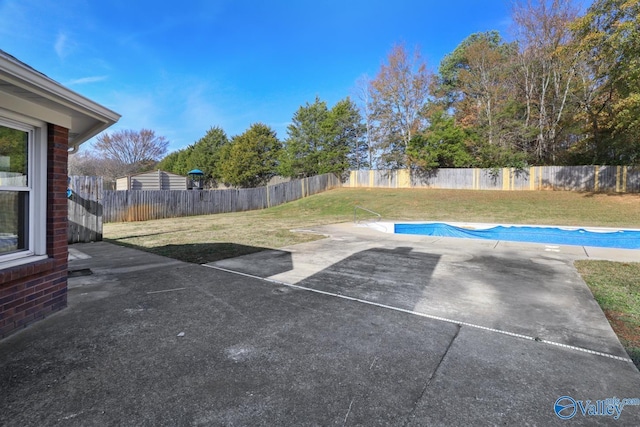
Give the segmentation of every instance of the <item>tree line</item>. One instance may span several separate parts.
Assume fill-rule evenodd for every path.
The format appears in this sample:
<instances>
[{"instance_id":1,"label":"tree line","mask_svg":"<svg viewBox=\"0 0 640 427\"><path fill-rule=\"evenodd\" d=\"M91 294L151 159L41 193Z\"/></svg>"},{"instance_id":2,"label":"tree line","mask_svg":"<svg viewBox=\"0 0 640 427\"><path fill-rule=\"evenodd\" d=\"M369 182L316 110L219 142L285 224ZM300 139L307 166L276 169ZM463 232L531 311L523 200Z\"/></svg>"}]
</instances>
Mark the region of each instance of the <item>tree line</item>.
<instances>
[{"instance_id":1,"label":"tree line","mask_svg":"<svg viewBox=\"0 0 640 427\"><path fill-rule=\"evenodd\" d=\"M339 173L361 166L358 153L364 149L359 144L363 134L362 120L357 105L347 97L329 108L326 102L317 97L313 103L307 103L296 111L287 129L288 137L285 141L280 141L272 128L262 123L253 124L242 134L229 138L221 127L213 127L197 142L181 150L171 153L159 162L158 168L183 175L196 168L203 172L209 185L219 183L240 187L252 187L264 185L275 175L293 178L300 178L327 173Z\"/></svg>"},{"instance_id":2,"label":"tree line","mask_svg":"<svg viewBox=\"0 0 640 427\"><path fill-rule=\"evenodd\" d=\"M402 45L394 47L378 75L367 84L369 128L374 132L368 137L375 142L381 153L379 164L384 167L489 167L538 165L621 164L636 165L640 160L640 2L620 0L596 0L582 16L570 0L527 1L515 2L512 17L515 27L515 40L505 41L496 30L470 35L442 60L436 73L429 73L417 50L410 56Z\"/></svg>"},{"instance_id":3,"label":"tree line","mask_svg":"<svg viewBox=\"0 0 640 427\"><path fill-rule=\"evenodd\" d=\"M365 168L413 168L426 170L438 167L523 167L527 165L640 164L640 2L624 0L596 0L581 16L572 0L522 0L514 3L512 14L515 29L513 39L507 42L497 30L471 34L441 61L436 73L429 69L417 48L410 52L403 43L393 47L374 78L362 77L356 84L353 98L347 97L330 107L318 97L295 111L284 140L279 140L274 130L262 123L253 124L242 134L229 138L220 127L212 127L198 142L166 156L166 141L161 136L156 140L165 148L133 160L137 168L154 167L180 174L196 168L202 170L209 181L239 186L260 186L276 175L295 178L331 172L336 173ZM98 138L97 150L102 150L102 157L112 159L126 151L121 147L108 152L107 147L115 137L104 134Z\"/></svg>"}]
</instances>

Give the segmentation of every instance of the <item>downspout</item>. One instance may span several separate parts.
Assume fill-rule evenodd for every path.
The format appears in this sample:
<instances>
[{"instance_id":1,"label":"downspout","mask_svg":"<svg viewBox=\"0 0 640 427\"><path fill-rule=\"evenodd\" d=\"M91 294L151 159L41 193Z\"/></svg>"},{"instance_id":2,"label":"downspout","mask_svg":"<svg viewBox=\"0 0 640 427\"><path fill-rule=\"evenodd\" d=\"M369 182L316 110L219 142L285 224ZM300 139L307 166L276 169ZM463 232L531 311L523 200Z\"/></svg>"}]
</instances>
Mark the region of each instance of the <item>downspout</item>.
<instances>
[{"instance_id":1,"label":"downspout","mask_svg":"<svg viewBox=\"0 0 640 427\"><path fill-rule=\"evenodd\" d=\"M68 154L73 154L77 152L79 148L77 144L72 144L68 149Z\"/></svg>"},{"instance_id":2,"label":"downspout","mask_svg":"<svg viewBox=\"0 0 640 427\"><path fill-rule=\"evenodd\" d=\"M69 137L68 146L69 144L68 150L68 154L73 154L77 152L80 144L72 142L78 135L77 133L73 133L69 132Z\"/></svg>"}]
</instances>

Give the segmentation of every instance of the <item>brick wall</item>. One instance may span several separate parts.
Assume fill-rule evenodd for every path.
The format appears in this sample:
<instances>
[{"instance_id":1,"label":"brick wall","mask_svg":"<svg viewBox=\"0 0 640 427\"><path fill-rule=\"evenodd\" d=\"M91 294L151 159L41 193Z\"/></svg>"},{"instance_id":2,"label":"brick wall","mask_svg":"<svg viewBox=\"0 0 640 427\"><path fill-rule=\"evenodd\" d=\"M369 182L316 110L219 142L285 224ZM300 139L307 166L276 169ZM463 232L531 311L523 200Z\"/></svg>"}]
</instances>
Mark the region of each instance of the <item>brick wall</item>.
<instances>
[{"instance_id":1,"label":"brick wall","mask_svg":"<svg viewBox=\"0 0 640 427\"><path fill-rule=\"evenodd\" d=\"M68 256L67 237L67 201L66 196L68 151L68 129L49 124L48 129L47 164L47 205L46 248L48 259L7 269L0 270L0 339L54 312L67 306L67 260Z\"/></svg>"}]
</instances>

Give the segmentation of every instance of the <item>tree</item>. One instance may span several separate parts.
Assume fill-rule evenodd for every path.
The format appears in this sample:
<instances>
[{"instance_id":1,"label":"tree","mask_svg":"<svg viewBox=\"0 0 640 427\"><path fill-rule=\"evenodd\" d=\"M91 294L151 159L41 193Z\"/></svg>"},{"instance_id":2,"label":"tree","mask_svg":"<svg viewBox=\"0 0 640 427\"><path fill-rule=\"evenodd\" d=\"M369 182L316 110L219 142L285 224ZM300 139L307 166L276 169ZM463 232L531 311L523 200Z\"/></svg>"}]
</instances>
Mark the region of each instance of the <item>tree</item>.
<instances>
[{"instance_id":1,"label":"tree","mask_svg":"<svg viewBox=\"0 0 640 427\"><path fill-rule=\"evenodd\" d=\"M254 187L266 184L275 174L281 144L277 138L276 132L266 125L261 123L252 124L249 129L242 134L232 138L230 143L224 145L220 154L220 169L221 179L228 184L238 187Z\"/></svg>"},{"instance_id":2,"label":"tree","mask_svg":"<svg viewBox=\"0 0 640 427\"><path fill-rule=\"evenodd\" d=\"M455 124L454 118L439 110L431 115L430 126L426 131L416 134L411 140L407 149L407 154L412 164L424 170L440 167L470 167L474 165L474 160L467 145L469 137L463 128Z\"/></svg>"},{"instance_id":3,"label":"tree","mask_svg":"<svg viewBox=\"0 0 640 427\"><path fill-rule=\"evenodd\" d=\"M178 174L184 174L179 166L179 160L181 153L185 150L179 150L170 153L161 160L157 165L158 169Z\"/></svg>"},{"instance_id":4,"label":"tree","mask_svg":"<svg viewBox=\"0 0 640 427\"><path fill-rule=\"evenodd\" d=\"M279 173L283 176L297 178L312 176L319 173L320 156L323 149L326 145L330 136L326 134L326 128L324 124L328 118L329 112L325 102L316 97L313 104L306 103L297 110L292 119L292 123L287 128L288 137L284 145L280 160Z\"/></svg>"},{"instance_id":5,"label":"tree","mask_svg":"<svg viewBox=\"0 0 640 427\"><path fill-rule=\"evenodd\" d=\"M407 165L407 159L405 151L412 137L425 127L425 119L420 113L428 99L430 84L432 80L432 73L428 70L417 49L410 56L403 44L393 47L387 58L387 63L382 65L376 77L370 83L370 108L374 134L376 139L375 144L382 153L380 159L382 166L395 168Z\"/></svg>"},{"instance_id":6,"label":"tree","mask_svg":"<svg viewBox=\"0 0 640 427\"><path fill-rule=\"evenodd\" d=\"M518 143L527 134L522 124L521 104L513 70L518 46L514 43L505 43L497 31L490 31L471 35L461 42L452 53L446 55L440 65L438 82L434 87L435 108L431 107L425 111L426 117L431 121L431 112L453 111L456 124L465 130L469 151L474 153L477 162L484 163L481 159L492 158L500 161L509 158L508 153L521 150ZM495 152L507 155L496 157ZM505 163L491 166L507 166Z\"/></svg>"},{"instance_id":7,"label":"tree","mask_svg":"<svg viewBox=\"0 0 640 427\"><path fill-rule=\"evenodd\" d=\"M584 117L586 135L577 151L582 151L582 157L594 163L627 164L636 164L640 163L640 89L640 3L636 1L620 0L596 0L589 8L586 14L575 21L573 28L576 50L580 56L580 73L581 83L578 98Z\"/></svg>"},{"instance_id":8,"label":"tree","mask_svg":"<svg viewBox=\"0 0 640 427\"><path fill-rule=\"evenodd\" d=\"M332 173L341 174L350 169L358 169L367 165L366 156L368 149L365 139L366 129L357 106L348 96L334 105L330 110L324 126L330 137L321 157L321 166L318 173Z\"/></svg>"},{"instance_id":9,"label":"tree","mask_svg":"<svg viewBox=\"0 0 640 427\"><path fill-rule=\"evenodd\" d=\"M107 169L104 159L97 158L95 154L88 150L81 147L79 151L68 156L68 175L87 176L104 176L104 174Z\"/></svg>"},{"instance_id":10,"label":"tree","mask_svg":"<svg viewBox=\"0 0 640 427\"><path fill-rule=\"evenodd\" d=\"M475 118L475 125L480 129L488 144L497 145L508 148L510 142L503 135L504 124L498 119L505 116L500 113L509 105L510 95L515 93L509 86L510 50L508 45L500 44L492 45L485 39L479 39L468 46L466 53L467 67L459 71L459 85L465 96L464 100L460 102L459 109L463 116Z\"/></svg>"},{"instance_id":11,"label":"tree","mask_svg":"<svg viewBox=\"0 0 640 427\"><path fill-rule=\"evenodd\" d=\"M209 129L205 135L195 143L190 145L183 149L171 153L161 160L158 165L158 168L181 175L185 175L190 171L194 169L200 169L204 174L205 185L211 186L215 186L216 182L221 180L221 174L220 170L222 150L229 142L226 134L222 128L216 126Z\"/></svg>"},{"instance_id":12,"label":"tree","mask_svg":"<svg viewBox=\"0 0 640 427\"><path fill-rule=\"evenodd\" d=\"M316 97L315 102L301 107L296 112L288 129L288 136L280 158L279 173L284 176L297 178L327 173L334 173L341 174L350 168L355 168L362 156L364 128L361 117L356 105L348 98L341 100L329 110L325 102Z\"/></svg>"},{"instance_id":13,"label":"tree","mask_svg":"<svg viewBox=\"0 0 640 427\"><path fill-rule=\"evenodd\" d=\"M372 123L373 121L370 109L370 96L369 94L370 80L366 74L357 79L353 92L357 100L359 109L364 123L361 129L362 133L357 140L362 143L356 147L354 156L355 158L355 169L358 170L362 168L371 168L374 164L374 149L371 138L373 131Z\"/></svg>"},{"instance_id":14,"label":"tree","mask_svg":"<svg viewBox=\"0 0 640 427\"><path fill-rule=\"evenodd\" d=\"M166 153L169 142L162 136L156 136L154 131L145 129L139 131L129 130L123 130L110 133L101 133L96 139L94 146L98 156L108 161L110 165L110 171L108 172L112 178L150 169Z\"/></svg>"},{"instance_id":15,"label":"tree","mask_svg":"<svg viewBox=\"0 0 640 427\"><path fill-rule=\"evenodd\" d=\"M194 146L193 150L190 157L189 163L190 170L198 168L203 171L205 175L205 179L219 180L221 176L219 168L220 159L220 155L222 147L229 143L226 133L220 127L212 127Z\"/></svg>"},{"instance_id":16,"label":"tree","mask_svg":"<svg viewBox=\"0 0 640 427\"><path fill-rule=\"evenodd\" d=\"M435 87L434 95L438 96L445 110L455 106L456 103L461 102L464 98L464 93L461 86L460 77L461 72L470 68L470 62L469 53L474 50L475 45L485 49L488 47L497 51L503 43L499 32L494 30L482 33L476 33L472 34L466 38L450 53L444 56L440 64L438 71L437 85Z\"/></svg>"},{"instance_id":17,"label":"tree","mask_svg":"<svg viewBox=\"0 0 640 427\"><path fill-rule=\"evenodd\" d=\"M577 11L570 0L528 0L514 3L513 18L518 30L518 41L520 48L519 58L522 87L526 106L525 127L533 126L537 129L532 153L537 163L556 163L559 152L567 148L570 136L563 134L563 130L568 129L567 122L572 120L574 112L569 104L570 95L576 72L577 55L566 48L571 40L570 24L577 16Z\"/></svg>"},{"instance_id":18,"label":"tree","mask_svg":"<svg viewBox=\"0 0 640 427\"><path fill-rule=\"evenodd\" d=\"M118 178L126 175L150 170L157 164L152 161L139 163L137 166L124 166L113 159L105 158L94 150L91 149L89 145L83 145L78 152L69 155L68 171L69 175L90 176L101 176L108 180L114 181Z\"/></svg>"},{"instance_id":19,"label":"tree","mask_svg":"<svg viewBox=\"0 0 640 427\"><path fill-rule=\"evenodd\" d=\"M226 133L220 127L212 127L201 139L194 144L190 152L186 163L189 170L195 169L199 169L203 171L205 175L205 179L214 180L219 180L221 176L219 167L221 151L224 146L229 143Z\"/></svg>"}]
</instances>

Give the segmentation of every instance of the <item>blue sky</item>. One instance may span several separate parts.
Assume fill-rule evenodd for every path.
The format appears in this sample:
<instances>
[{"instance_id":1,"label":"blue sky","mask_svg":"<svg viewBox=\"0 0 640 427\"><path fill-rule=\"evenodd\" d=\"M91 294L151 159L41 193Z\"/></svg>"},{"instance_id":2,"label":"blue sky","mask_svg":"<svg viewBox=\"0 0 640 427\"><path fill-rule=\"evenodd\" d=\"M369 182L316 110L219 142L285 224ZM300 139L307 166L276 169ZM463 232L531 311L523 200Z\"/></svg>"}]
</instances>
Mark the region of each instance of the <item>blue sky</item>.
<instances>
[{"instance_id":1,"label":"blue sky","mask_svg":"<svg viewBox=\"0 0 640 427\"><path fill-rule=\"evenodd\" d=\"M201 138L211 126L220 126L231 136L244 132L252 123L261 122L275 128L280 139L285 139L287 125L298 108L318 96L330 105L352 94L356 79L365 74L374 76L394 44L402 42L410 49L417 46L431 69L436 70L443 55L449 53L466 37L475 32L497 29L507 38L510 25L510 4L508 0L428 0L414 1L340 0L293 1L199 0L167 1L127 0L0 0L0 48L73 90L121 114L123 118L109 130L150 128L170 141L170 151L185 147Z\"/></svg>"}]
</instances>

